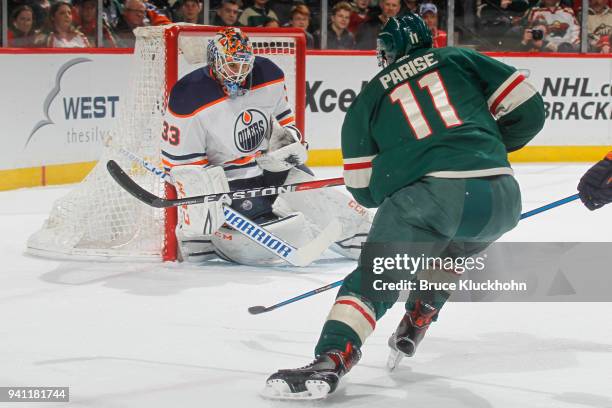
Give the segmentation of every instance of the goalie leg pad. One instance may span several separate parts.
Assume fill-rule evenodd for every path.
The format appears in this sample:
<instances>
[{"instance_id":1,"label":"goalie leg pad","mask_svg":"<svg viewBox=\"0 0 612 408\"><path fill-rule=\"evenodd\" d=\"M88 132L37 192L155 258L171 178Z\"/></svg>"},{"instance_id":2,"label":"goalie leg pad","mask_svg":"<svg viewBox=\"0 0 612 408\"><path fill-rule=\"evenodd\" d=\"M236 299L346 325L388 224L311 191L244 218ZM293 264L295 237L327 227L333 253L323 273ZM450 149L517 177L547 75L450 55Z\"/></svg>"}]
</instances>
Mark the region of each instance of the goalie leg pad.
<instances>
[{"instance_id":1,"label":"goalie leg pad","mask_svg":"<svg viewBox=\"0 0 612 408\"><path fill-rule=\"evenodd\" d=\"M212 167L206 168L196 165L175 166L170 173L177 191L178 198L208 194L229 192L229 186L224 171L221 167ZM179 207L179 224L177 230L177 239L182 240L193 238L197 239L211 235L221 227L225 221L223 213L223 204L231 204L225 200L216 201Z\"/></svg>"},{"instance_id":2,"label":"goalie leg pad","mask_svg":"<svg viewBox=\"0 0 612 408\"><path fill-rule=\"evenodd\" d=\"M347 194L337 189L318 189L284 194L280 195L275 206L284 206L303 213L306 217L308 223L313 224L313 228L317 233L330 223L334 217L342 224L342 233L339 240L329 248L343 256L353 259L359 259L362 244L366 239L373 221L373 214L367 209L361 206ZM286 182L288 184L313 180L316 178L304 170L306 169L294 168L289 171Z\"/></svg>"},{"instance_id":3,"label":"goalie leg pad","mask_svg":"<svg viewBox=\"0 0 612 408\"><path fill-rule=\"evenodd\" d=\"M217 254L215 253L215 249L209 237L203 237L200 239L186 239L178 241L179 257L180 261L192 263L199 263L208 260L217 258Z\"/></svg>"},{"instance_id":4,"label":"goalie leg pad","mask_svg":"<svg viewBox=\"0 0 612 408\"><path fill-rule=\"evenodd\" d=\"M265 266L285 264L287 263L281 259L235 230L223 227L211 238L213 245L221 258L241 264L253 266ZM284 240L295 247L300 247L309 242L314 238L314 234L308 229L305 220L304 215L300 213L293 213L284 217L261 224L266 230Z\"/></svg>"}]
</instances>

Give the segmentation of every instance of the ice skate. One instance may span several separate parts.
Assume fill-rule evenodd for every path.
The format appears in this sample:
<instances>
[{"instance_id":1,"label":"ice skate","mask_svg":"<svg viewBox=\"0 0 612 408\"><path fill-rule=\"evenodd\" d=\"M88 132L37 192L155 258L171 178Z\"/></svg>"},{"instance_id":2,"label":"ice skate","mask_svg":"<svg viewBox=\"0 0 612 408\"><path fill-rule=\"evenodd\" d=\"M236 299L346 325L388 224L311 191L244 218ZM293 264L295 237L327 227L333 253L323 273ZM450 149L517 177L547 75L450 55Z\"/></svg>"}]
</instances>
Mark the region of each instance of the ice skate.
<instances>
[{"instance_id":1,"label":"ice skate","mask_svg":"<svg viewBox=\"0 0 612 408\"><path fill-rule=\"evenodd\" d=\"M428 304L417 300L414 311L406 312L395 332L390 337L388 343L391 350L387 361L387 367L389 371L393 371L405 356L412 357L415 353L418 345L423 338L432 320L439 310Z\"/></svg>"},{"instance_id":2,"label":"ice skate","mask_svg":"<svg viewBox=\"0 0 612 408\"><path fill-rule=\"evenodd\" d=\"M267 379L266 384L262 394L265 398L274 399L299 400L315 400L325 398L337 389L340 379L358 362L361 356L360 351L348 343L344 352L337 350L332 350L319 356L309 365L295 369L281 369Z\"/></svg>"}]
</instances>

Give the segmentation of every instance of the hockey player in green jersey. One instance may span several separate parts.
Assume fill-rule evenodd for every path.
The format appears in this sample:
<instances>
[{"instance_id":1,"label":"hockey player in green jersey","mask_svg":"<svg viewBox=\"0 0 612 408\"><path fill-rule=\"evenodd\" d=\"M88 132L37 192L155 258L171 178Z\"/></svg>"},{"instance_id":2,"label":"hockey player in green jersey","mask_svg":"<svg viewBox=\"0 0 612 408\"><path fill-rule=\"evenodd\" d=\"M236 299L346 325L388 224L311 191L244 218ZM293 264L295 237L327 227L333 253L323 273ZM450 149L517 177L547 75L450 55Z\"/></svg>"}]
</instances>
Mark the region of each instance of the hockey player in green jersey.
<instances>
[{"instance_id":1,"label":"hockey player in green jersey","mask_svg":"<svg viewBox=\"0 0 612 408\"><path fill-rule=\"evenodd\" d=\"M366 283L373 273L372 266L365 261L368 244L401 243L403 252L416 256L460 258L475 255L516 225L521 213L520 191L507 158L507 153L522 148L542 129L545 117L542 98L516 69L471 50L455 48L433 49L431 33L419 16L410 13L402 18L390 18L378 36L378 59L383 69L365 87L347 112L342 129L342 147L345 183L349 191L361 205L378 209L358 266L346 279L327 318L315 350L315 360L309 365L296 369L280 370L268 378L264 394L274 398L322 398L337 388L340 378L358 362L364 342L375 328L376 323L397 300L399 293L390 291L377 295ZM388 364L393 369L402 357L413 355L431 322L435 320L450 294L443 290L420 290L418 285L409 295L404 317L388 341L392 352ZM422 269L415 279L447 284L457 279L457 274L439 267ZM396 283L400 277L396 271L375 276L383 282ZM409 274L403 278L415 278Z\"/></svg>"}]
</instances>

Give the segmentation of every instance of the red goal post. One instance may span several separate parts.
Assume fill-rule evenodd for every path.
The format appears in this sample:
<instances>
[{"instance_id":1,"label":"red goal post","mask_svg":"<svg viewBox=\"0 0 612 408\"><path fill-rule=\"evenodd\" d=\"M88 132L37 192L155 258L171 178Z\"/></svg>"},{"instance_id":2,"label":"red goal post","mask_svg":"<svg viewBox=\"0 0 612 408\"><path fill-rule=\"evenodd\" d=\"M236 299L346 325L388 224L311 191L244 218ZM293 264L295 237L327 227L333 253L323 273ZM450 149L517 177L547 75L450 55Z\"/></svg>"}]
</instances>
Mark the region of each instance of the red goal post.
<instances>
[{"instance_id":1,"label":"red goal post","mask_svg":"<svg viewBox=\"0 0 612 408\"><path fill-rule=\"evenodd\" d=\"M289 91L293 90L293 105L296 121L296 126L305 136L305 84L306 42L303 30L292 28L240 27L249 37L255 54L264 56L279 55L293 55L295 63L291 81L286 81ZM172 88L179 78L179 57L181 53L180 41L181 35L192 36L200 36L204 34L213 35L223 27L207 26L195 26L175 25L165 30L164 35L166 50L166 97L170 94ZM163 261L175 260L177 256L177 245L175 233L175 228L178 220L177 208L168 208L166 210L165 246L163 254ZM171 198L176 198L176 193L172 185L166 184L166 197ZM287 68L279 64L287 76Z\"/></svg>"}]
</instances>

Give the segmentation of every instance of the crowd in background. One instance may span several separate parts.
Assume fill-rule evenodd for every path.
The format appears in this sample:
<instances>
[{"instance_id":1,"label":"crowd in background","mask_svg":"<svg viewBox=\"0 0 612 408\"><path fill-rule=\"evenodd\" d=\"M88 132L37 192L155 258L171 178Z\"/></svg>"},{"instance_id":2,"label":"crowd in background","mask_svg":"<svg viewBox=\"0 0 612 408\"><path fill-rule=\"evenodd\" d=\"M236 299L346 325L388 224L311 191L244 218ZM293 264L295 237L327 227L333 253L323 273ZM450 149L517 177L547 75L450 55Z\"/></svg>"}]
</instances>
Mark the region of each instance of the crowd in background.
<instances>
[{"instance_id":1,"label":"crowd in background","mask_svg":"<svg viewBox=\"0 0 612 408\"><path fill-rule=\"evenodd\" d=\"M8 0L8 33L7 42L9 47L133 47L135 39L132 31L135 27L166 24L173 22L204 23L203 6L200 0L102 0L103 19L102 44L97 44L98 0ZM543 52L575 52L580 50L580 22L582 1L578 0L465 0L455 2L454 35L456 44L484 50ZM330 1L325 49L370 50L376 48L376 37L381 27L389 18L411 12L420 14L433 32L435 47L445 47L447 43L445 0L372 0ZM312 0L211 0L210 24L224 26L291 27L304 30L309 48L322 48L321 2ZM588 18L586 22L589 52L609 53L612 30L612 0L589 0Z\"/></svg>"}]
</instances>

